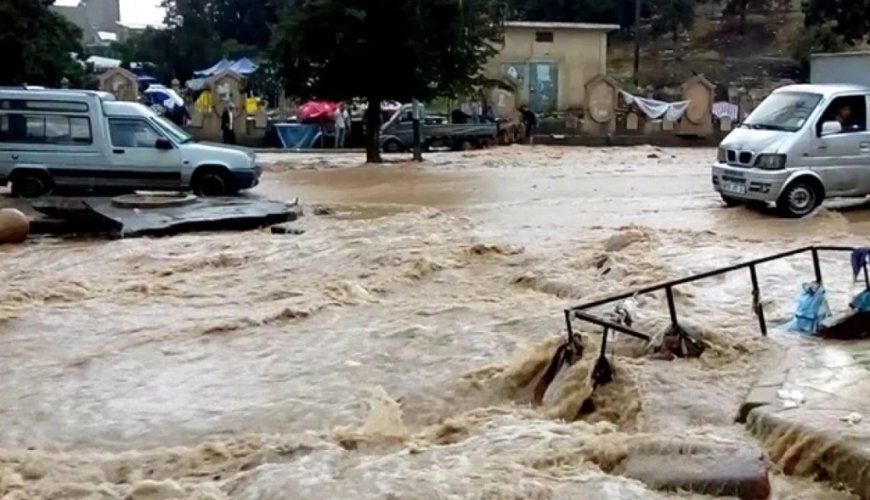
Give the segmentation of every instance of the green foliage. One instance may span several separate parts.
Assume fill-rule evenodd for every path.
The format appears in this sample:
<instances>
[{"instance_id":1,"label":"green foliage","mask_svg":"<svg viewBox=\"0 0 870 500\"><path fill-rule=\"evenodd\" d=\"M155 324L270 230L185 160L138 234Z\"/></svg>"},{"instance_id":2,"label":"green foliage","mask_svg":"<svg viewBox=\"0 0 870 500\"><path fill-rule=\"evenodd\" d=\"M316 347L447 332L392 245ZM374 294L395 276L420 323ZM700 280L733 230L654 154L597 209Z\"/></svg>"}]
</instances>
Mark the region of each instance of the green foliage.
<instances>
[{"instance_id":1,"label":"green foliage","mask_svg":"<svg viewBox=\"0 0 870 500\"><path fill-rule=\"evenodd\" d=\"M846 49L848 46L843 37L835 32L830 26L822 25L824 26L813 26L804 31L796 41L792 50L792 56L800 63L802 72L806 75L809 75L810 65L810 56L814 53L840 52Z\"/></svg>"},{"instance_id":2,"label":"green foliage","mask_svg":"<svg viewBox=\"0 0 870 500\"><path fill-rule=\"evenodd\" d=\"M680 32L692 29L694 21L695 0L654 0L654 9L656 14L652 23L653 35L671 34L676 42Z\"/></svg>"},{"instance_id":3,"label":"green foliage","mask_svg":"<svg viewBox=\"0 0 870 500\"><path fill-rule=\"evenodd\" d=\"M856 0L804 0L803 7L805 18L805 23L808 28L817 27L826 27L833 33L842 37L845 42L850 45L866 41L870 32L870 5L866 1Z\"/></svg>"},{"instance_id":4,"label":"green foliage","mask_svg":"<svg viewBox=\"0 0 870 500\"><path fill-rule=\"evenodd\" d=\"M64 76L75 84L82 84L84 77L84 69L70 54L82 52L80 29L49 9L54 0L0 0L0 45L3 49L0 63L3 69L0 73L0 85L17 85L22 83L57 86Z\"/></svg>"},{"instance_id":5,"label":"green foliage","mask_svg":"<svg viewBox=\"0 0 870 500\"><path fill-rule=\"evenodd\" d=\"M610 23L617 24L623 27L628 27L634 25L635 5L635 0L511 0L510 3L514 17L534 21L575 22ZM651 0L643 0L643 15L650 15Z\"/></svg>"},{"instance_id":6,"label":"green foliage","mask_svg":"<svg viewBox=\"0 0 870 500\"><path fill-rule=\"evenodd\" d=\"M371 112L367 123L369 159L377 162L377 111L382 100L408 101L412 98L424 100L442 96L456 96L483 82L480 74L483 64L497 53L507 5L501 0L299 0L283 11L283 20L275 29L273 57L288 95L342 100L364 96L368 101Z\"/></svg>"}]
</instances>

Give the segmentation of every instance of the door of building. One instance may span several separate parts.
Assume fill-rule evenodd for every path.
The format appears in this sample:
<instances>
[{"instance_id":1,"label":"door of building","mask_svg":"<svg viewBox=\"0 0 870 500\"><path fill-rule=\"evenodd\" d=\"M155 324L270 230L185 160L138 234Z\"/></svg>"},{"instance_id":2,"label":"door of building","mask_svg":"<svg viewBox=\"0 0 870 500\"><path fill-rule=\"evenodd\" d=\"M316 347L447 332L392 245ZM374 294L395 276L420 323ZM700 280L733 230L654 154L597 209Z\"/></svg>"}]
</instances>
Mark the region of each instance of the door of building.
<instances>
[{"instance_id":1,"label":"door of building","mask_svg":"<svg viewBox=\"0 0 870 500\"><path fill-rule=\"evenodd\" d=\"M533 63L530 67L530 108L537 113L544 113L556 110L558 99L558 83L559 79L558 70L558 65L553 63Z\"/></svg>"}]
</instances>

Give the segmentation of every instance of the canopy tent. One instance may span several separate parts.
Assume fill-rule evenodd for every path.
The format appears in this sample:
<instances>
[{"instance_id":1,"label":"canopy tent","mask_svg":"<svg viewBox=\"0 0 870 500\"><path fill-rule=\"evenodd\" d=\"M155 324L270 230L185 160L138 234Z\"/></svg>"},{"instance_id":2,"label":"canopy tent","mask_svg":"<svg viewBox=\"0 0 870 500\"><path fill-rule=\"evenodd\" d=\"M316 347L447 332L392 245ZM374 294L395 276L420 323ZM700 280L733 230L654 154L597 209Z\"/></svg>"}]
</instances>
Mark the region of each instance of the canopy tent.
<instances>
[{"instance_id":1,"label":"canopy tent","mask_svg":"<svg viewBox=\"0 0 870 500\"><path fill-rule=\"evenodd\" d=\"M232 71L241 75L247 76L257 71L258 65L246 57L235 61L230 61L226 59L223 59L211 67L206 69L194 72L194 76L198 78L207 78L225 71Z\"/></svg>"},{"instance_id":2,"label":"canopy tent","mask_svg":"<svg viewBox=\"0 0 870 500\"><path fill-rule=\"evenodd\" d=\"M95 70L100 71L117 68L121 66L122 60L105 57L98 56L94 55L87 58L85 62L89 64L93 65Z\"/></svg>"}]
</instances>

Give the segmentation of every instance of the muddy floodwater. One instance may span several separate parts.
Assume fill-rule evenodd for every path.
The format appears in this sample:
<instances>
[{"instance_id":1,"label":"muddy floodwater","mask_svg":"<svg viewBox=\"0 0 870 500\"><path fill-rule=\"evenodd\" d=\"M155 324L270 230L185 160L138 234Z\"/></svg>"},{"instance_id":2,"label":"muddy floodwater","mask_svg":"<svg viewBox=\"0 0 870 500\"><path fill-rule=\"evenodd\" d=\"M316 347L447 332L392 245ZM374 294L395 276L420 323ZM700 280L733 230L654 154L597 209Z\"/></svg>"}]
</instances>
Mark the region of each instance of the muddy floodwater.
<instances>
[{"instance_id":1,"label":"muddy floodwater","mask_svg":"<svg viewBox=\"0 0 870 500\"><path fill-rule=\"evenodd\" d=\"M585 388L563 377L536 408L525 389L564 335L563 309L599 297L809 244L864 245L870 226L870 206L834 203L805 220L786 220L744 209L725 209L711 190L708 165L716 152L707 149L510 147L479 152L429 155L422 165L393 160L382 166L361 166L359 155L261 155L269 167L256 194L305 203L308 215L297 223L304 235L273 235L266 231L110 241L33 240L0 252L0 498L265 499L341 498L448 499L472 498L563 499L701 498L694 495L655 493L642 484L605 471L604 456L628 452L636 436L658 436L664 441L693 437L720 442L755 442L733 420L744 396L780 346L813 343L772 328L788 321L802 283L813 280L812 260L800 256L762 266L758 271L772 337L762 340L753 314L749 277L738 272L676 289L680 320L703 334L711 347L699 361L652 362L629 348L613 355L618 379L599 399L599 411L577 420L575 399ZM855 289L847 256L823 255L832 309L844 311ZM827 484L773 475L776 499L851 499ZM637 328L660 335L669 317L662 295L639 298ZM581 333L594 340L598 330L580 325Z\"/></svg>"}]
</instances>

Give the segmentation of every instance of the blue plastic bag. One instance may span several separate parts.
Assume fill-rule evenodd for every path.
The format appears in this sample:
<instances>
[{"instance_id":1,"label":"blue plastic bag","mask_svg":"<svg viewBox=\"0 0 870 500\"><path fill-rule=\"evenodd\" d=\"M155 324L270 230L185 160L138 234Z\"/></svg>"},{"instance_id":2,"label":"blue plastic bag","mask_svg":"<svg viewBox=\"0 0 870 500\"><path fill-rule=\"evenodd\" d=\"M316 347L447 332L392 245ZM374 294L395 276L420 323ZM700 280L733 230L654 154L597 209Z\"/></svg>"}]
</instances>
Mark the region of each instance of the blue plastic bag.
<instances>
[{"instance_id":1,"label":"blue plastic bag","mask_svg":"<svg viewBox=\"0 0 870 500\"><path fill-rule=\"evenodd\" d=\"M870 312L870 290L862 292L855 297L850 305L853 310L857 312Z\"/></svg>"},{"instance_id":2,"label":"blue plastic bag","mask_svg":"<svg viewBox=\"0 0 870 500\"><path fill-rule=\"evenodd\" d=\"M803 291L799 297L794 318L789 327L790 331L815 334L821 329L823 320L832 316L826 297L826 292L822 285L815 283L804 284Z\"/></svg>"}]
</instances>

